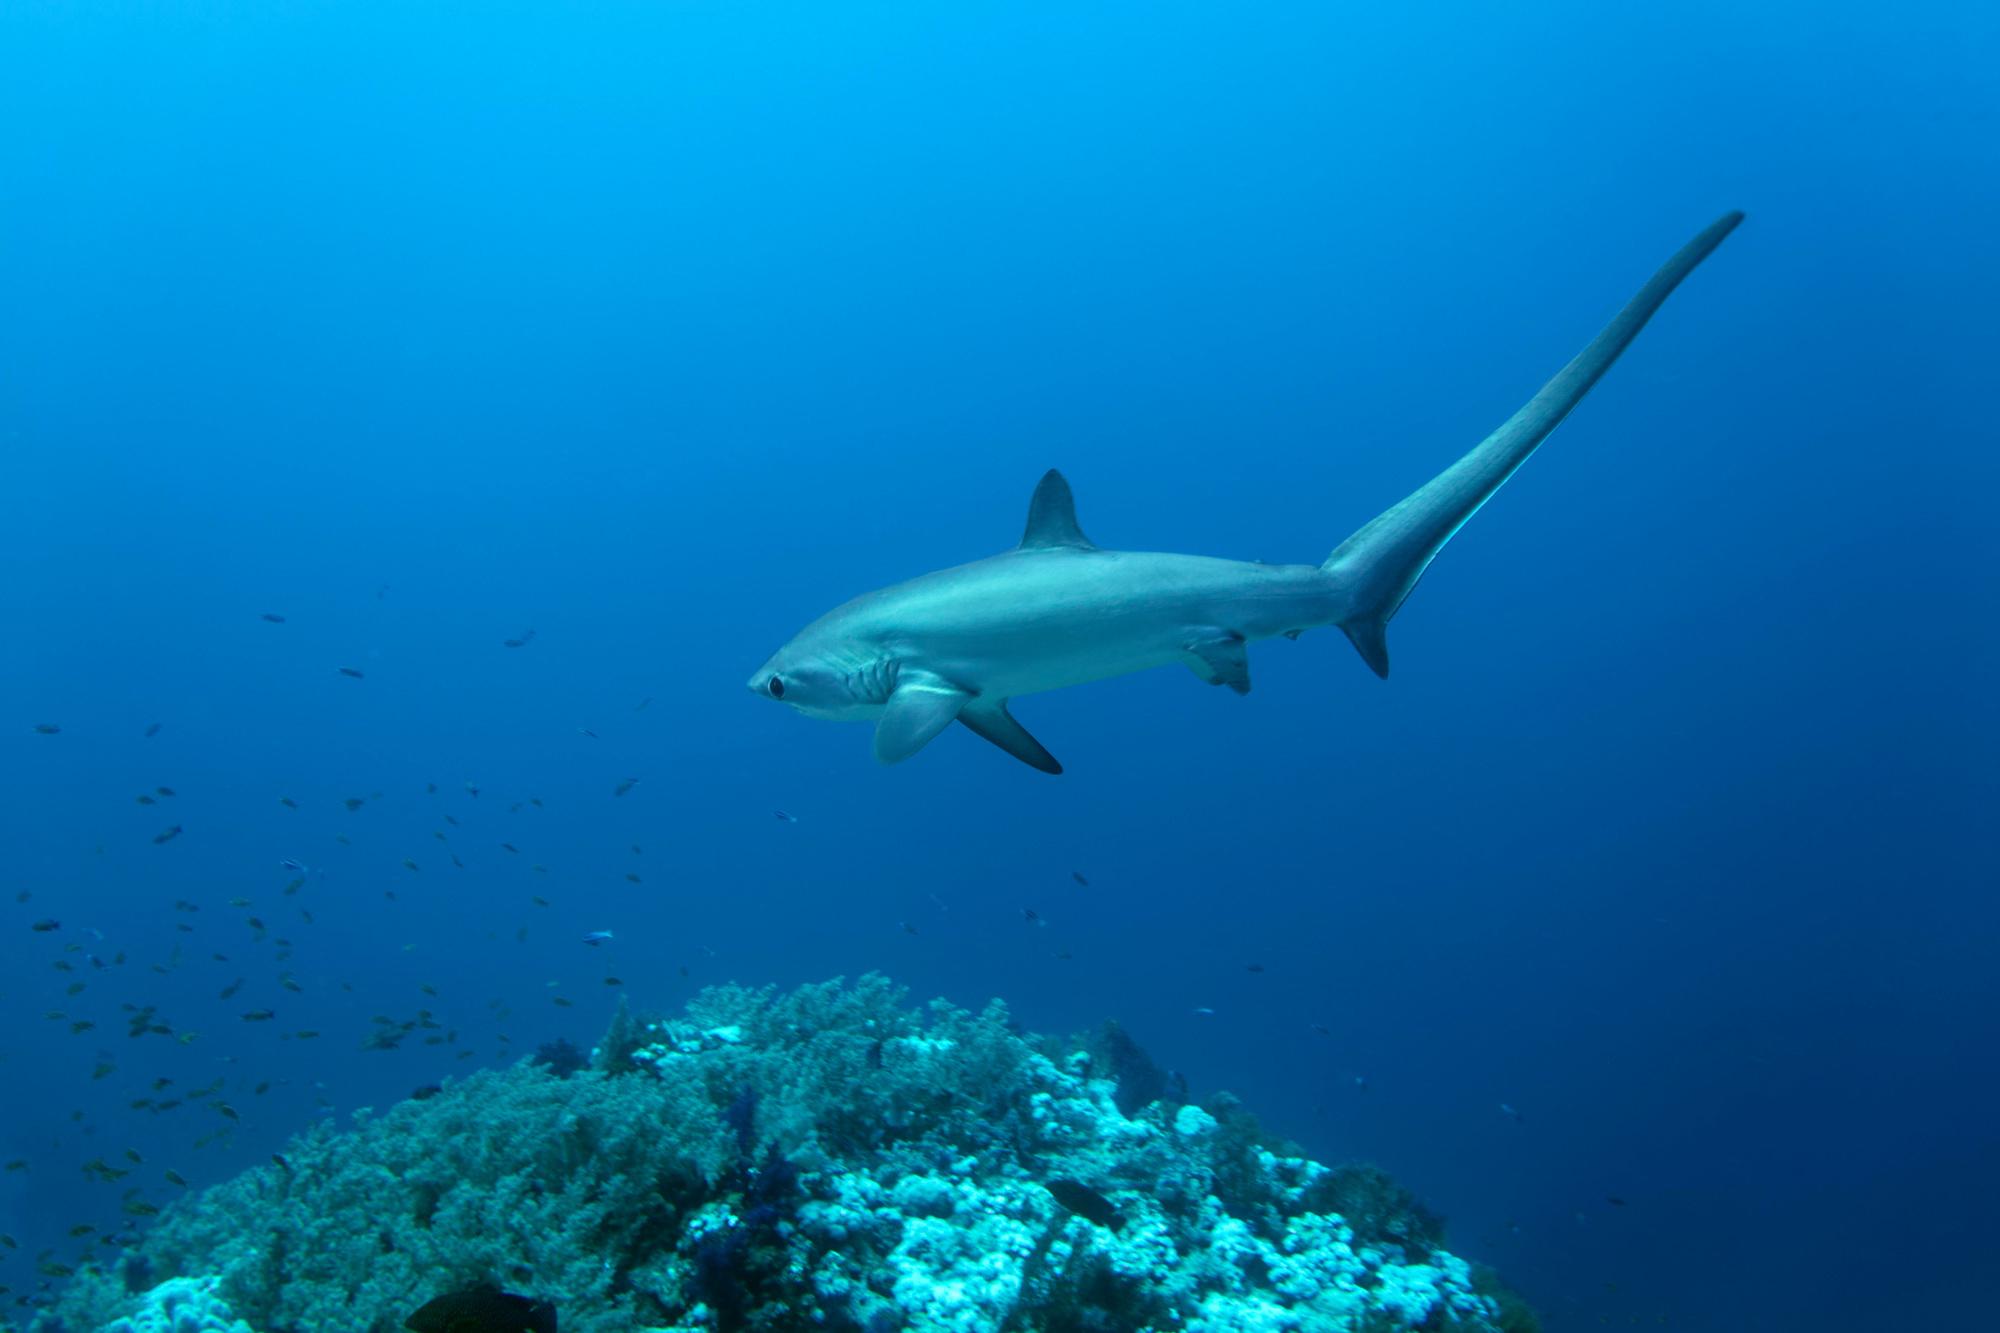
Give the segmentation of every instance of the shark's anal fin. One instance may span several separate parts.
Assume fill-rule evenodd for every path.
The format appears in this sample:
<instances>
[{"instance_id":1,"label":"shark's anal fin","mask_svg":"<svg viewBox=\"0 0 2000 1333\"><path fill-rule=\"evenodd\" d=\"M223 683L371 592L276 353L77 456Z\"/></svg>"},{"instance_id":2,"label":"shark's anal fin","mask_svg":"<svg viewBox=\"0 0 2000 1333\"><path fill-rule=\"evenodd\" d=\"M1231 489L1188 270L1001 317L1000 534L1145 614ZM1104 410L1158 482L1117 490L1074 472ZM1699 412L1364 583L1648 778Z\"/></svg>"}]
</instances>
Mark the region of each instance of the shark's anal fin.
<instances>
[{"instance_id":1,"label":"shark's anal fin","mask_svg":"<svg viewBox=\"0 0 2000 1333\"><path fill-rule=\"evenodd\" d=\"M1054 775L1062 772L1062 766L1008 711L1005 700L974 699L958 714L958 720L976 734L1037 770Z\"/></svg>"},{"instance_id":2,"label":"shark's anal fin","mask_svg":"<svg viewBox=\"0 0 2000 1333\"><path fill-rule=\"evenodd\" d=\"M902 671L876 725L873 744L876 758L887 765L900 762L920 750L954 721L974 696L931 672Z\"/></svg>"},{"instance_id":3,"label":"shark's anal fin","mask_svg":"<svg viewBox=\"0 0 2000 1333\"><path fill-rule=\"evenodd\" d=\"M1076 517L1072 491L1063 475L1054 468L1044 474L1034 491L1020 549L1095 549L1093 543L1082 533Z\"/></svg>"},{"instance_id":4,"label":"shark's anal fin","mask_svg":"<svg viewBox=\"0 0 2000 1333\"><path fill-rule=\"evenodd\" d=\"M1249 665L1245 640L1241 635L1225 632L1192 640L1184 646L1190 657L1189 664L1199 677L1209 684L1226 685L1239 694L1247 694L1250 689Z\"/></svg>"}]
</instances>

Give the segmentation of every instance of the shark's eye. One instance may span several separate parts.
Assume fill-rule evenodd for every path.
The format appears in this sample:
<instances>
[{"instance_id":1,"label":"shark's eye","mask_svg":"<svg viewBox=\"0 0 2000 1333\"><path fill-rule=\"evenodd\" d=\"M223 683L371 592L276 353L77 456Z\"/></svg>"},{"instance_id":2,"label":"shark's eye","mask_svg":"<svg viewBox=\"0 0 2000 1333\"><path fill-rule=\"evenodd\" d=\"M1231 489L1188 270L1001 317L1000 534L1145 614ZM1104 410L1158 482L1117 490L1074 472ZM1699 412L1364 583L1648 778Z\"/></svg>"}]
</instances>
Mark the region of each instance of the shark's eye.
<instances>
[{"instance_id":1,"label":"shark's eye","mask_svg":"<svg viewBox=\"0 0 2000 1333\"><path fill-rule=\"evenodd\" d=\"M775 699L783 699L785 692L785 688L780 676L774 675L768 680L768 689L771 696Z\"/></svg>"}]
</instances>

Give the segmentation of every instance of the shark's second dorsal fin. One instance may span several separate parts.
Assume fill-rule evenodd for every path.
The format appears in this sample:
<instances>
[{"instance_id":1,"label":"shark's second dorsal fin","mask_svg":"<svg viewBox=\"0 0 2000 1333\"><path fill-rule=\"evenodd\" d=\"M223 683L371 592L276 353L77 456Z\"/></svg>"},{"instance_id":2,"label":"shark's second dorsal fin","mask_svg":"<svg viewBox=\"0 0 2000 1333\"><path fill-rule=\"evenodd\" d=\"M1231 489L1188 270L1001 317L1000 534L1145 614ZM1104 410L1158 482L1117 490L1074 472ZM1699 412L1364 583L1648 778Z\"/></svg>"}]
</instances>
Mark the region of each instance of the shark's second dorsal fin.
<instances>
[{"instance_id":1,"label":"shark's second dorsal fin","mask_svg":"<svg viewBox=\"0 0 2000 1333\"><path fill-rule=\"evenodd\" d=\"M1058 548L1093 549L1093 544L1082 532L1077 521L1071 488L1059 470L1052 469L1044 474L1034 491L1020 548L1025 550Z\"/></svg>"}]
</instances>

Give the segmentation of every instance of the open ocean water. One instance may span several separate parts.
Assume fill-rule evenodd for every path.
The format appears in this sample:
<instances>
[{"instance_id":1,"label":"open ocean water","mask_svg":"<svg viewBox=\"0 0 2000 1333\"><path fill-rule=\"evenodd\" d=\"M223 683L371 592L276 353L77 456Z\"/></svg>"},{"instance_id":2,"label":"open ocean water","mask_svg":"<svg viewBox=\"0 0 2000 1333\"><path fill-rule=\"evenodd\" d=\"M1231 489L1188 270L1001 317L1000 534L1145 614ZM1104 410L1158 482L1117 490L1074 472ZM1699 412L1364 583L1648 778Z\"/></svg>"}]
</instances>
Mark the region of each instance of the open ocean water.
<instances>
[{"instance_id":1,"label":"open ocean water","mask_svg":"<svg viewBox=\"0 0 2000 1333\"><path fill-rule=\"evenodd\" d=\"M1378 1162L1449 1219L1452 1250L1494 1266L1556 1333L1590 1329L1883 1330L1997 1327L2000 1051L1995 372L2000 190L2000 10L1968 3L1684 5L351 4L0 2L0 1159L0 1279L16 1319L125 1191L84 1166L133 1154L203 1187L263 1163L306 1125L566 1038L588 1048L623 995L662 1009L720 982L787 985L872 971L975 1009L997 995L1027 1029L1069 1033L1114 1017L1199 1097L1225 1088L1320 1160ZM1011 547L1043 470L1065 471L1084 531L1104 546L1312 564L1520 407L1690 235L1733 208L1748 214L1535 459L1452 543L1396 620L1386 683L1331 628L1251 646L1255 690L1240 698L1172 667L1021 699L1013 710L1068 770L1049 779L956 727L902 765L877 765L864 726L807 720L744 691L757 665L816 615L858 593ZM453 1047L365 1040L422 1008L455 1033ZM153 1105L179 1091L223 1079L230 1113Z\"/></svg>"}]
</instances>

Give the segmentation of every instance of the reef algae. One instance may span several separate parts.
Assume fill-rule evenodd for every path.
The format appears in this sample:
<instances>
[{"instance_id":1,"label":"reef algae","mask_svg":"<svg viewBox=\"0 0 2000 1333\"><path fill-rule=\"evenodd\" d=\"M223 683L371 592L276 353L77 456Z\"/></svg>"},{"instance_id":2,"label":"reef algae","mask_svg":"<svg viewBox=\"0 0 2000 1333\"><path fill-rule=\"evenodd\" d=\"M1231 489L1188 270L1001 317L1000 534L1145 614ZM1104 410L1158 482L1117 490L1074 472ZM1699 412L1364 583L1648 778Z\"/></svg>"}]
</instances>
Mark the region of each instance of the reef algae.
<instances>
[{"instance_id":1,"label":"reef algae","mask_svg":"<svg viewBox=\"0 0 2000 1333\"><path fill-rule=\"evenodd\" d=\"M1378 1172L1324 1167L1270 1137L1231 1099L1179 1102L1155 1084L1143 1105L1116 1083L1100 1042L1021 1035L997 1001L975 1015L940 1001L912 1009L899 989L874 976L780 992L727 987L703 991L678 1018L643 1021L622 1012L586 1067L565 1074L533 1059L448 1084L434 1097L315 1126L285 1149L289 1169L263 1166L173 1205L116 1267L80 1273L33 1326L40 1333L167 1327L146 1313L170 1287L213 1303L213 1327L276 1333L398 1329L409 1313L444 1291L487 1283L555 1304L567 1333L812 1328L879 1333L1000 1333L1005 1330L1328 1330L1448 1329L1516 1333L1533 1325L1520 1302L1441 1246L1440 1224Z\"/></svg>"}]
</instances>

